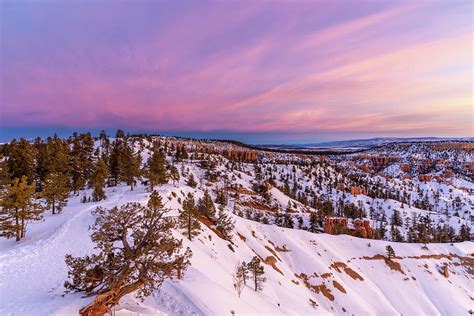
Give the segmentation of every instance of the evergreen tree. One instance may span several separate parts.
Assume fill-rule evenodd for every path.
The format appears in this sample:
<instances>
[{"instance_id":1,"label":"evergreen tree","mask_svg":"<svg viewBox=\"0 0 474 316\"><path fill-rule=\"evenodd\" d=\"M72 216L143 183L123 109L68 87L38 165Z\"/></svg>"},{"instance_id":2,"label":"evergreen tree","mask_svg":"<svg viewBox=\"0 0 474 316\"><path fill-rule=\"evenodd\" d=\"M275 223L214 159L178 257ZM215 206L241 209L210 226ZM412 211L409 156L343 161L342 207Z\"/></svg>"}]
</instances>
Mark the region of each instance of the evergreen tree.
<instances>
[{"instance_id":1,"label":"evergreen tree","mask_svg":"<svg viewBox=\"0 0 474 316\"><path fill-rule=\"evenodd\" d=\"M44 183L43 196L45 198L48 208L51 208L53 214L61 212L62 208L66 206L69 195L69 180L66 174L57 172L53 172L48 174L46 178Z\"/></svg>"},{"instance_id":2,"label":"evergreen tree","mask_svg":"<svg viewBox=\"0 0 474 316\"><path fill-rule=\"evenodd\" d=\"M238 277L242 279L244 284L246 285L247 284L247 280L250 278L249 273L249 269L246 262L244 260L237 268Z\"/></svg>"},{"instance_id":3,"label":"evergreen tree","mask_svg":"<svg viewBox=\"0 0 474 316\"><path fill-rule=\"evenodd\" d=\"M9 150L8 154L7 167L9 178L12 180L16 178L20 179L25 175L29 183L33 182L35 175L35 150L33 146L25 139L21 138L20 141L13 140L9 145Z\"/></svg>"},{"instance_id":4,"label":"evergreen tree","mask_svg":"<svg viewBox=\"0 0 474 316\"><path fill-rule=\"evenodd\" d=\"M121 171L121 180L125 181L130 187L132 191L135 183L135 179L140 175L141 155L133 153L133 149L129 146L125 144L124 150L122 153L120 166L122 166Z\"/></svg>"},{"instance_id":5,"label":"evergreen tree","mask_svg":"<svg viewBox=\"0 0 474 316\"><path fill-rule=\"evenodd\" d=\"M263 288L263 284L266 280L267 279L263 276L264 274L264 268L261 264L261 260L258 256L254 256L251 261L247 264L247 267L251 275L250 279L252 279L254 286L254 291L262 290Z\"/></svg>"},{"instance_id":6,"label":"evergreen tree","mask_svg":"<svg viewBox=\"0 0 474 316\"><path fill-rule=\"evenodd\" d=\"M223 189L217 189L216 192L216 197L215 202L221 205L226 206L228 202L228 198L225 190Z\"/></svg>"},{"instance_id":7,"label":"evergreen tree","mask_svg":"<svg viewBox=\"0 0 474 316\"><path fill-rule=\"evenodd\" d=\"M180 214L178 218L180 228L185 230L185 235L186 233L188 239L192 241L192 237L199 235L201 226L197 218L198 212L196 208L194 198L192 194L188 192L188 194L182 205L183 209Z\"/></svg>"},{"instance_id":8,"label":"evergreen tree","mask_svg":"<svg viewBox=\"0 0 474 316\"><path fill-rule=\"evenodd\" d=\"M70 147L67 141L61 139L56 134L52 137L48 137L44 144L39 137L35 142L36 154L36 175L37 173L36 182L38 191L43 191L43 184L49 174L56 173L60 173L69 178L69 165Z\"/></svg>"},{"instance_id":9,"label":"evergreen tree","mask_svg":"<svg viewBox=\"0 0 474 316\"><path fill-rule=\"evenodd\" d=\"M286 209L283 216L283 227L290 228L294 228L294 222L291 214L292 210L292 208L290 202L291 201L289 201Z\"/></svg>"},{"instance_id":10,"label":"evergreen tree","mask_svg":"<svg viewBox=\"0 0 474 316\"><path fill-rule=\"evenodd\" d=\"M37 221L42 219L43 210L40 204L39 204L34 201L35 195L35 183L28 184L26 176L24 176L20 179L16 178L12 180L11 185L4 190L1 194L0 205L0 236L8 238L15 237L17 241L25 237L26 231L26 226L29 221Z\"/></svg>"},{"instance_id":11,"label":"evergreen tree","mask_svg":"<svg viewBox=\"0 0 474 316\"><path fill-rule=\"evenodd\" d=\"M96 217L95 223L92 227L91 241L95 243L95 254L82 257L74 257L66 254L66 263L69 268L69 279L64 285L67 290L77 292L85 292L86 296L97 295L94 301L80 311L81 315L95 315L102 314L118 303L123 296L136 291L139 298L143 299L153 293L167 279L180 278L182 273L190 264L189 260L192 254L189 248L183 251L182 241L173 237L172 232L175 227L175 221L170 217L165 215L166 210L155 204L152 208L144 207L137 203L129 203L119 207L109 209L97 208L93 213Z\"/></svg>"},{"instance_id":12,"label":"evergreen tree","mask_svg":"<svg viewBox=\"0 0 474 316\"><path fill-rule=\"evenodd\" d=\"M243 272L247 272L246 271L245 269L244 271L242 266L239 261L236 267L233 277L233 284L234 288L238 294L239 298L245 287L246 281L246 279L249 277Z\"/></svg>"},{"instance_id":13,"label":"evergreen tree","mask_svg":"<svg viewBox=\"0 0 474 316\"><path fill-rule=\"evenodd\" d=\"M71 140L72 145L72 149L70 152L70 157L69 161L71 176L71 187L74 193L78 193L78 191L83 189L88 181L90 176L92 172L93 164L93 159L94 141L89 133L79 135L75 134L74 135Z\"/></svg>"},{"instance_id":14,"label":"evergreen tree","mask_svg":"<svg viewBox=\"0 0 474 316\"><path fill-rule=\"evenodd\" d=\"M167 163L165 155L162 151L155 150L150 157L147 164L147 175L150 186L150 190L153 191L155 185L159 185L163 184L168 183L167 167Z\"/></svg>"},{"instance_id":15,"label":"evergreen tree","mask_svg":"<svg viewBox=\"0 0 474 316\"><path fill-rule=\"evenodd\" d=\"M148 208L149 208L154 211L161 209L163 209L163 205L162 198L158 192L157 191L153 191L150 195L150 198L147 203Z\"/></svg>"},{"instance_id":16,"label":"evergreen tree","mask_svg":"<svg viewBox=\"0 0 474 316\"><path fill-rule=\"evenodd\" d=\"M108 170L107 166L105 162L102 158L99 158L96 163L94 167L94 171L91 177L91 186L93 189L92 195L93 201L99 201L107 198L104 189L108 175Z\"/></svg>"},{"instance_id":17,"label":"evergreen tree","mask_svg":"<svg viewBox=\"0 0 474 316\"><path fill-rule=\"evenodd\" d=\"M216 221L216 228L222 232L228 240L232 240L232 236L231 233L234 228L234 220L227 214L226 213L222 204L219 208L218 215Z\"/></svg>"},{"instance_id":18,"label":"evergreen tree","mask_svg":"<svg viewBox=\"0 0 474 316\"><path fill-rule=\"evenodd\" d=\"M402 217L401 219L400 212L398 210L394 210L391 219L391 225L394 226L402 226L403 224Z\"/></svg>"},{"instance_id":19,"label":"evergreen tree","mask_svg":"<svg viewBox=\"0 0 474 316\"><path fill-rule=\"evenodd\" d=\"M395 252L393 248L392 249L391 245L387 245L386 247L386 251L388 259L389 260L391 260L394 256L395 258Z\"/></svg>"},{"instance_id":20,"label":"evergreen tree","mask_svg":"<svg viewBox=\"0 0 474 316\"><path fill-rule=\"evenodd\" d=\"M206 189L204 193L204 195L198 202L198 209L199 213L206 217L210 219L214 219L215 217L216 209L208 190Z\"/></svg>"},{"instance_id":21,"label":"evergreen tree","mask_svg":"<svg viewBox=\"0 0 474 316\"><path fill-rule=\"evenodd\" d=\"M460 228L460 231L459 236L461 241L469 241L470 239L470 227L464 224L462 224Z\"/></svg>"},{"instance_id":22,"label":"evergreen tree","mask_svg":"<svg viewBox=\"0 0 474 316\"><path fill-rule=\"evenodd\" d=\"M198 185L197 184L194 178L194 177L193 173L190 173L187 180L186 184L191 187L194 188Z\"/></svg>"},{"instance_id":23,"label":"evergreen tree","mask_svg":"<svg viewBox=\"0 0 474 316\"><path fill-rule=\"evenodd\" d=\"M170 177L174 184L180 180L180 176L178 168L174 165L173 164L170 168Z\"/></svg>"},{"instance_id":24,"label":"evergreen tree","mask_svg":"<svg viewBox=\"0 0 474 316\"><path fill-rule=\"evenodd\" d=\"M114 136L118 139L122 139L125 138L125 134L123 130L119 129L116 132L116 136Z\"/></svg>"},{"instance_id":25,"label":"evergreen tree","mask_svg":"<svg viewBox=\"0 0 474 316\"><path fill-rule=\"evenodd\" d=\"M318 217L316 212L311 212L310 214L309 221L309 225L308 230L313 233L317 231L317 229L319 222Z\"/></svg>"},{"instance_id":26,"label":"evergreen tree","mask_svg":"<svg viewBox=\"0 0 474 316\"><path fill-rule=\"evenodd\" d=\"M123 159L121 158L124 151L125 144L122 139L116 139L113 144L109 160L110 182L111 186L117 186L124 172Z\"/></svg>"},{"instance_id":27,"label":"evergreen tree","mask_svg":"<svg viewBox=\"0 0 474 316\"><path fill-rule=\"evenodd\" d=\"M400 232L397 226L391 225L390 233L391 235L391 240L394 241L399 242L403 242L403 237Z\"/></svg>"}]
</instances>

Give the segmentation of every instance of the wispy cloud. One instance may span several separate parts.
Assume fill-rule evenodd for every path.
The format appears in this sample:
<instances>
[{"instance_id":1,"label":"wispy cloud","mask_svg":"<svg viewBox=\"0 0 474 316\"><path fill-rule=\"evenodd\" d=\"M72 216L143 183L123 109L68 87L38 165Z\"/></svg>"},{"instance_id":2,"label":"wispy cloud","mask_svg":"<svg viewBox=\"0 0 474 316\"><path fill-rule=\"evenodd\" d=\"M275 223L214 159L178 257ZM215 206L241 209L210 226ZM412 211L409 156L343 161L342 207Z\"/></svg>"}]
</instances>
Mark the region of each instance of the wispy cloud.
<instances>
[{"instance_id":1,"label":"wispy cloud","mask_svg":"<svg viewBox=\"0 0 474 316\"><path fill-rule=\"evenodd\" d=\"M1 71L0 120L2 126L53 125L99 128L113 125L133 129L163 130L232 131L247 133L269 133L279 137L285 133L294 137L307 137L350 135L473 135L472 23L470 14L472 2L382 2L362 1L340 2L215 2L205 3L144 2L133 6L127 2L105 5L98 3L92 13L83 3L40 2L2 2L2 36L0 60Z\"/></svg>"}]
</instances>

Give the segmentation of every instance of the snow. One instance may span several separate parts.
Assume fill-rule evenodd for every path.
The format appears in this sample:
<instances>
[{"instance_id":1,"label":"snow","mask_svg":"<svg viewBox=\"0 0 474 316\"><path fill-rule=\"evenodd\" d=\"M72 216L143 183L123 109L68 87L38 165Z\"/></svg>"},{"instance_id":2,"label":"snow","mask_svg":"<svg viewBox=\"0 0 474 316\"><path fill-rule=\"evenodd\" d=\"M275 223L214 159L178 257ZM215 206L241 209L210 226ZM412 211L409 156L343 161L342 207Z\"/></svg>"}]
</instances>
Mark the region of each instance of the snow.
<instances>
[{"instance_id":1,"label":"snow","mask_svg":"<svg viewBox=\"0 0 474 316\"><path fill-rule=\"evenodd\" d=\"M390 270L383 260L365 260L360 258L385 253L386 241L367 240L341 235L314 234L304 231L265 225L232 215L236 221L235 231L245 237L245 241L234 235L233 253L228 247L229 242L221 239L203 224L202 232L192 243L185 239L185 246L190 246L193 252L192 265L182 280L166 281L162 288L142 303L129 294L115 309L117 315L151 314L156 315L227 315L233 310L237 314L281 314L342 313L344 309L354 314L464 314L473 306L469 295L474 292L474 283L463 265L450 265L451 274L448 279L437 272L437 266L448 260L414 259L405 258L398 260L406 274ZM91 298L81 298L81 294L64 294L63 284L67 276L67 268L64 262L65 254L70 253L77 256L92 252L93 246L89 239L88 228L94 219L90 212L97 206L110 207L132 201L146 202L149 194L142 185L131 191L126 185L107 189L108 199L102 202L82 204L79 197L72 197L61 215L47 215L44 222L30 224L26 239L18 243L12 240L2 240L0 247L0 315L68 315L77 313L78 309L89 302ZM275 270L269 265L265 265L267 281L262 292L254 292L248 285L240 299L232 286L232 274L237 263L242 260L248 261L256 254L264 258L275 255L267 249L274 250L278 257L276 264L281 273ZM414 256L434 254L469 256L474 252L474 243L466 242L458 244L428 244L429 250L422 250L420 244L391 243L398 257ZM312 285L326 284L336 299L331 301L323 295L312 292L294 275L302 273L307 275L333 273L329 279L310 278ZM333 262L344 262L365 280L361 281L330 268ZM166 200L172 190L179 194L193 190L185 186L164 185L158 190ZM332 285L333 280L341 284L347 293L342 293ZM271 192L284 206L287 200L276 192ZM179 204L173 199L166 205L176 210ZM287 248L288 252L275 251L276 246ZM314 309L309 303L309 298L319 305ZM425 263L432 273L425 272ZM176 231L176 236L184 237Z\"/></svg>"}]
</instances>

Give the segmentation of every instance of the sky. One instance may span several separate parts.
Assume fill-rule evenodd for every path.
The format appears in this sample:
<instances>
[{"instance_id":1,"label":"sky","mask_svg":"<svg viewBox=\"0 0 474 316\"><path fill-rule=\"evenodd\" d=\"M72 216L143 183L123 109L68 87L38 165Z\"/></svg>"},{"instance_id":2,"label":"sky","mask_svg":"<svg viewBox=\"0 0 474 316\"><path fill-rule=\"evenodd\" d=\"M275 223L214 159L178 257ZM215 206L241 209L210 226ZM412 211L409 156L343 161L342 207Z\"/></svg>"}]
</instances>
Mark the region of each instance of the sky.
<instances>
[{"instance_id":1,"label":"sky","mask_svg":"<svg viewBox=\"0 0 474 316\"><path fill-rule=\"evenodd\" d=\"M384 136L407 137L436 136L445 137L474 136L473 72L473 1L446 1L424 0L410 1L342 0L320 1L254 0L230 1L64 0L20 1L0 0L0 140L57 133L122 129L182 136L235 139L251 143L299 143Z\"/></svg>"}]
</instances>

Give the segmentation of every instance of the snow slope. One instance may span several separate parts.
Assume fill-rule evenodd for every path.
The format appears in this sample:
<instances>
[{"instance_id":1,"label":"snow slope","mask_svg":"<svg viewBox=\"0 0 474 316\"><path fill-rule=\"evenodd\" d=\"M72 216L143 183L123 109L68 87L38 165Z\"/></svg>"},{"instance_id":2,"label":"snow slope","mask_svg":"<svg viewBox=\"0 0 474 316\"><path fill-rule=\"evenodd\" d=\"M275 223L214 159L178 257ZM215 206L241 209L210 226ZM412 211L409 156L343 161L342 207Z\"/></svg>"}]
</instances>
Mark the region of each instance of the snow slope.
<instances>
[{"instance_id":1,"label":"snow slope","mask_svg":"<svg viewBox=\"0 0 474 316\"><path fill-rule=\"evenodd\" d=\"M429 244L425 251L420 244L391 243L384 241L361 239L343 235L312 234L306 231L282 228L251 221L233 215L228 207L229 214L235 219L236 225L232 243L220 238L203 224L202 233L192 242L184 241L193 251L192 264L182 280L167 281L161 289L143 302L138 301L131 295L124 298L116 309L116 315L229 315L233 310L236 315L263 314L269 315L343 314L465 315L473 307L474 291L474 245L471 241L455 244ZM91 300L77 293L64 295L63 284L67 276L67 268L64 262L64 254L83 255L93 251L87 227L94 221L91 210L98 206L110 207L132 201L146 202L149 194L142 185L131 191L126 185L107 189L108 199L102 202L82 204L79 197L72 197L61 215L47 215L44 222L29 224L26 240L17 243L12 240L0 240L0 315L73 315ZM232 286L232 274L238 261L249 261L255 254L265 260L266 283L262 292L255 292L247 286L240 299ZM194 190L197 199L203 192L183 185L175 186L170 184L159 187L159 192L176 215L179 205L176 198L171 198L170 192L174 191L179 197ZM383 259L386 244L391 244L397 256L393 264ZM444 264L448 264L449 276L445 277L438 271ZM284 197L280 196L281 203L285 205ZM175 235L184 238L177 230Z\"/></svg>"}]
</instances>

